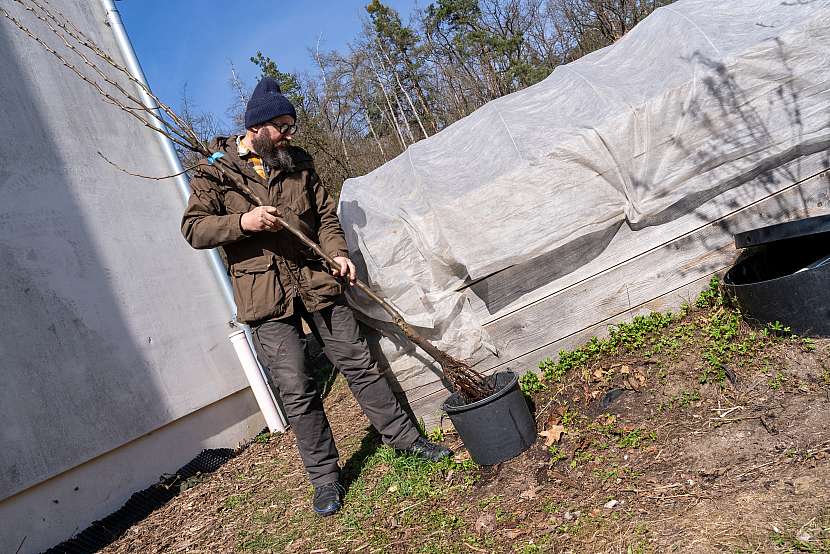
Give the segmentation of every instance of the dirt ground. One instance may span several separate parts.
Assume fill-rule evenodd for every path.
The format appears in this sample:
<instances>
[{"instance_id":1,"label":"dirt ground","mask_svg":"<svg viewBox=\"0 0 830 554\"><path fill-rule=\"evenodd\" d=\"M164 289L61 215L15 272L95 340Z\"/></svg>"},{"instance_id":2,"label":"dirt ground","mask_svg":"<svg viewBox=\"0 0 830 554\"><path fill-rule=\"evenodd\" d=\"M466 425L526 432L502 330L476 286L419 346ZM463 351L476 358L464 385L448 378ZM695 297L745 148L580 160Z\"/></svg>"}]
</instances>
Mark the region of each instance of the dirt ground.
<instances>
[{"instance_id":1,"label":"dirt ground","mask_svg":"<svg viewBox=\"0 0 830 554\"><path fill-rule=\"evenodd\" d=\"M309 512L311 494L291 434L261 436L217 472L192 485L105 550L110 553L201 552L419 552L423 553L484 552L698 552L830 552L830 341L802 339L779 327L751 328L716 297L667 319L645 319L619 331L612 342L595 341L562 362L542 362L547 377L539 383L528 382L540 434L538 442L517 458L493 467L474 466L455 433L432 433L457 452L454 460L438 466L396 454L380 443L340 377L325 400L340 450L348 492L344 510L324 520Z\"/></svg>"}]
</instances>

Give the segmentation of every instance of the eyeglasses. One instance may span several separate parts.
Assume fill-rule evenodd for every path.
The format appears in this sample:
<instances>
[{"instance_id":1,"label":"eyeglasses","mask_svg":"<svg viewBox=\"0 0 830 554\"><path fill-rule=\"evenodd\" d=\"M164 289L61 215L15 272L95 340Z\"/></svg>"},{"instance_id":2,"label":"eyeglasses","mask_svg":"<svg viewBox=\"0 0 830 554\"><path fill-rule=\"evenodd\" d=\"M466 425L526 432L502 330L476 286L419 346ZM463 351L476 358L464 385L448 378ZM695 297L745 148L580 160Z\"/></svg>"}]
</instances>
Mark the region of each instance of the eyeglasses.
<instances>
[{"instance_id":1,"label":"eyeglasses","mask_svg":"<svg viewBox=\"0 0 830 554\"><path fill-rule=\"evenodd\" d=\"M272 122L267 123L273 126L283 135L292 135L296 133L299 127L295 124L280 124Z\"/></svg>"}]
</instances>

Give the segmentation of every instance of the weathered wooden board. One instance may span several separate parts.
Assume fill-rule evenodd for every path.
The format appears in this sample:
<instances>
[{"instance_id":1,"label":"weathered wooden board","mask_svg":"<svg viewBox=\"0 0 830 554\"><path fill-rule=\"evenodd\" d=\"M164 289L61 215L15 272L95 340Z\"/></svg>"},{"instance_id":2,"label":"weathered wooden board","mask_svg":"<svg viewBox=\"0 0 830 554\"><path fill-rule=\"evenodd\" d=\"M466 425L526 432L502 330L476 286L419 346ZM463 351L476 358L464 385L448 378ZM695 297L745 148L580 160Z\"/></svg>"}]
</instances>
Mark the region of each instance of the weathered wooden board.
<instances>
[{"instance_id":1,"label":"weathered wooden board","mask_svg":"<svg viewBox=\"0 0 830 554\"><path fill-rule=\"evenodd\" d=\"M470 298L482 323L487 324L595 274L616 266L639 254L650 250L747 206L751 205L793 185L791 164L800 164L797 174L815 176L827 169L826 155L815 155L777 168L758 177L751 183L729 190L683 215L661 225L634 230L625 225L608 229L606 234L599 233L560 250L545 254L522 264L511 267L468 285L468 290L473 293Z\"/></svg>"},{"instance_id":2,"label":"weathered wooden board","mask_svg":"<svg viewBox=\"0 0 830 554\"><path fill-rule=\"evenodd\" d=\"M603 337L607 336L609 328L613 325L633 319L635 316L656 311L665 311L677 309L685 302L692 302L702 290L706 288L714 273L703 276L694 281L640 305L564 337L550 344L544 345L513 360L499 364L487 370L487 374L504 369L520 371L535 369L539 361L547 357L557 360L559 351L573 349L585 343L593 336ZM423 419L427 428L439 427L441 420L441 405L450 393L442 387L428 395L414 400L410 399L410 407Z\"/></svg>"},{"instance_id":3,"label":"weathered wooden board","mask_svg":"<svg viewBox=\"0 0 830 554\"><path fill-rule=\"evenodd\" d=\"M616 316L731 265L735 255L732 236L735 232L775 222L827 213L830 190L826 173L784 189L757 202L739 208L725 216L641 254L564 288L507 316L498 319L484 326L501 350L499 358L488 359L478 365L482 370L511 362L522 356L609 318ZM444 388L430 372L399 383L412 404Z\"/></svg>"}]
</instances>

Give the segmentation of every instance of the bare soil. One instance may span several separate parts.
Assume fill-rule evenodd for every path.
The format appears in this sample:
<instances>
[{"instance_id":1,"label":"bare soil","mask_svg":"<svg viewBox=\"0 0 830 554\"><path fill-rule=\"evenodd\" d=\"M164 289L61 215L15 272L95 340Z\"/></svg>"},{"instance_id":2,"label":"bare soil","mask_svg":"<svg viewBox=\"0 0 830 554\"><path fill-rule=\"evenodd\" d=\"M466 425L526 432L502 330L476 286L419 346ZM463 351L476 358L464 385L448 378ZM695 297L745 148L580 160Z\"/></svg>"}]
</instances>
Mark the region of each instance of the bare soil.
<instances>
[{"instance_id":1,"label":"bare soil","mask_svg":"<svg viewBox=\"0 0 830 554\"><path fill-rule=\"evenodd\" d=\"M471 467L458 436L447 431L443 442L455 450L458 464L421 478L422 467L403 468L393 454L384 458L376 436L340 377L325 400L350 486L346 509L324 520L309 511L311 493L290 432L252 443L218 471L193 486L136 526L104 551L112 553L199 552L555 552L830 552L830 340L805 341L796 337L755 337L743 326L739 339L750 346L722 368L721 380L705 379L705 343L700 332L720 307L693 313L658 333L668 347L657 353L643 354L653 337L641 348L599 356L533 396L540 437L536 444L517 458L494 467Z\"/></svg>"}]
</instances>

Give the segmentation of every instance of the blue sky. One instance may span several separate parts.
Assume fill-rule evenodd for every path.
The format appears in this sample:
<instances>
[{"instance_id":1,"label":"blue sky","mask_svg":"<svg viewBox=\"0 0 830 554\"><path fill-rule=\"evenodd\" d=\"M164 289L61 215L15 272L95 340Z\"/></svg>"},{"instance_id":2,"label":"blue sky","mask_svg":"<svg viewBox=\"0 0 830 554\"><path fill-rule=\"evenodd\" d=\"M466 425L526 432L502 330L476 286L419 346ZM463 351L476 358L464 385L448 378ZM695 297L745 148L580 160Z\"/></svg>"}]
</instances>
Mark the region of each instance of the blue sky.
<instances>
[{"instance_id":1,"label":"blue sky","mask_svg":"<svg viewBox=\"0 0 830 554\"><path fill-rule=\"evenodd\" d=\"M368 0L252 0L236 2L213 0L120 0L116 4L143 69L154 92L166 103L178 106L185 85L198 110L211 112L224 120L227 108L232 102L232 93L228 83L231 61L243 80L252 86L259 72L248 59L259 50L274 59L282 72L311 72L315 69L308 48L313 49L321 36L321 50L344 50L359 33ZM406 23L415 6L426 6L429 0L385 0L385 4L395 8Z\"/></svg>"}]
</instances>

